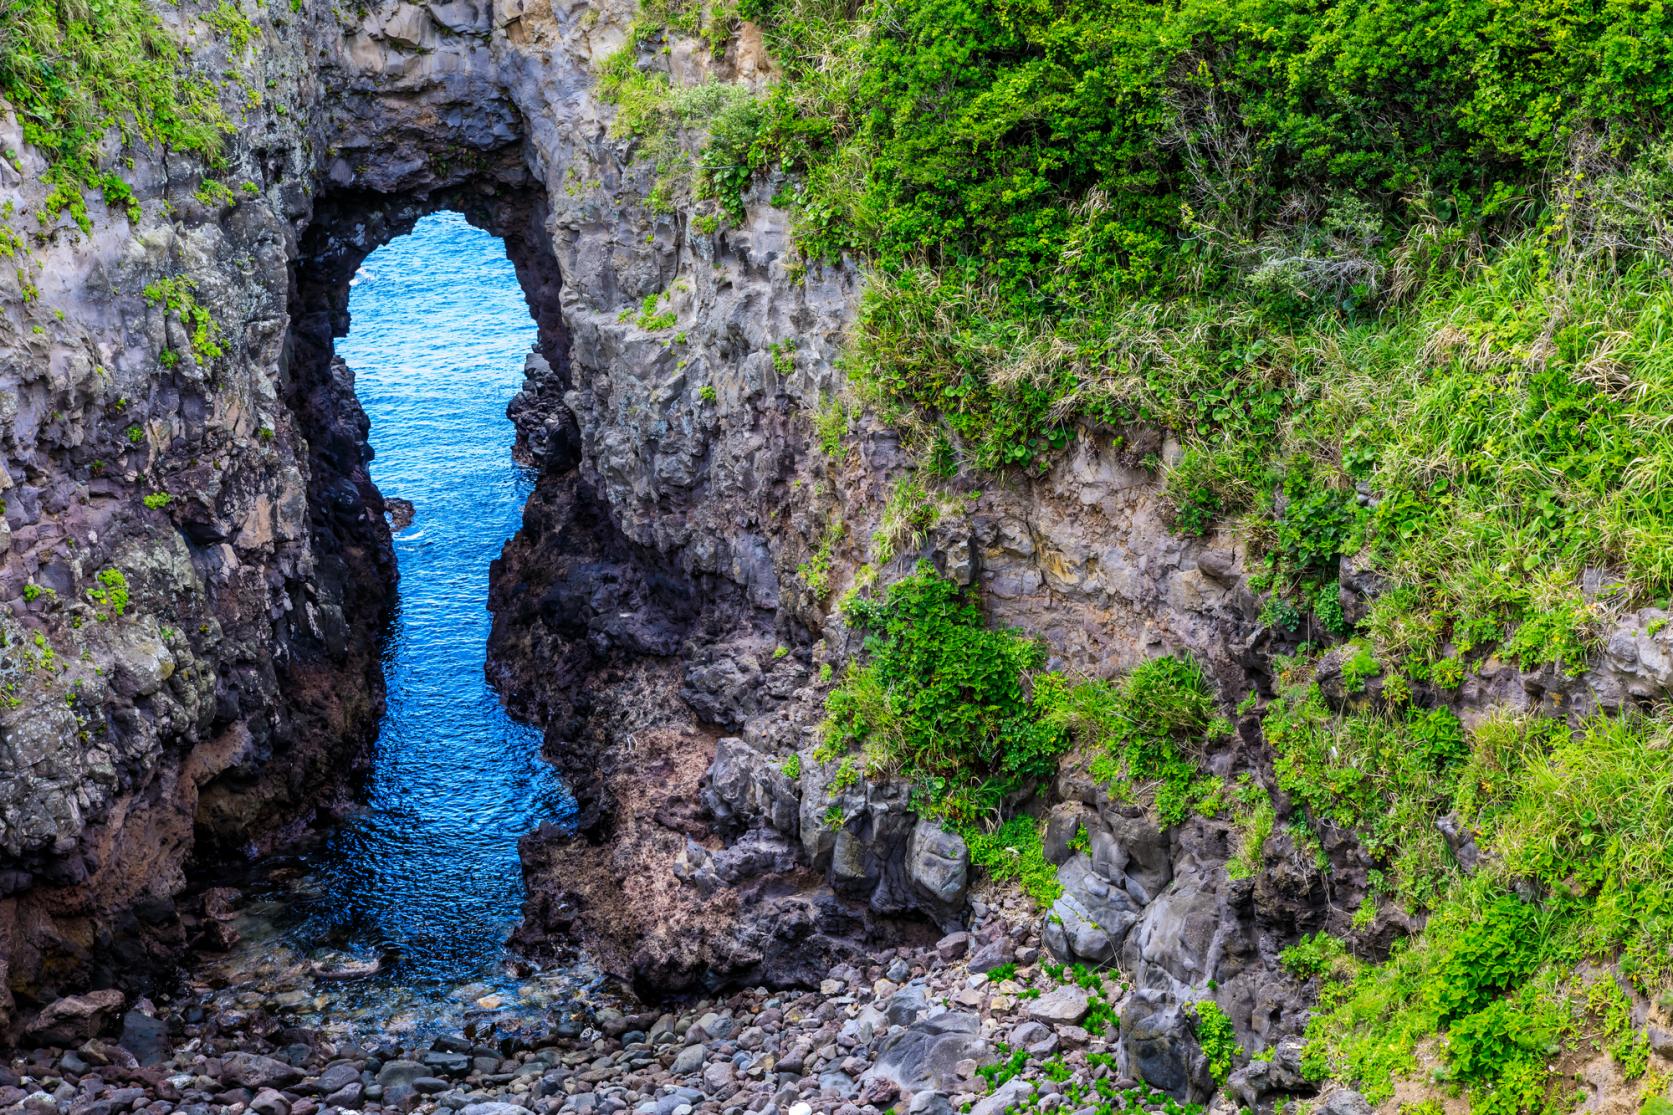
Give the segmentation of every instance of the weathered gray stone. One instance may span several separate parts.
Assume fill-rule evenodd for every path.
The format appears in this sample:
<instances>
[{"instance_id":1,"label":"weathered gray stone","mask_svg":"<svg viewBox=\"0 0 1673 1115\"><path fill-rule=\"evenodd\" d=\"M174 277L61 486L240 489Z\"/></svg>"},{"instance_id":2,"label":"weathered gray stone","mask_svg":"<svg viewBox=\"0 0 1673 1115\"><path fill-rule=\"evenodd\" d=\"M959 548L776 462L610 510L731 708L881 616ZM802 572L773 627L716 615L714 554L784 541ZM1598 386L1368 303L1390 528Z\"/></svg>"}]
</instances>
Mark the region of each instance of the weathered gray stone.
<instances>
[{"instance_id":1,"label":"weathered gray stone","mask_svg":"<svg viewBox=\"0 0 1673 1115\"><path fill-rule=\"evenodd\" d=\"M1090 1007L1090 995L1086 990L1074 985L1061 985L1026 1003L1026 1012L1032 1020L1058 1025L1076 1025L1086 1017Z\"/></svg>"},{"instance_id":2,"label":"weathered gray stone","mask_svg":"<svg viewBox=\"0 0 1673 1115\"><path fill-rule=\"evenodd\" d=\"M970 1058L980 1059L988 1053L988 1046L982 1037L979 1016L955 1012L948 1012L910 1025L902 1032L885 1039L879 1046L875 1064L862 1079L862 1084L883 1079L895 1085L908 1098L922 1091L949 1093L959 1085L958 1065Z\"/></svg>"},{"instance_id":3,"label":"weathered gray stone","mask_svg":"<svg viewBox=\"0 0 1673 1115\"><path fill-rule=\"evenodd\" d=\"M1139 919L1139 907L1124 889L1095 873L1090 860L1078 854L1058 870L1058 880L1064 891L1054 902L1043 926L1043 939L1048 950L1062 962L1081 961L1102 965L1116 959L1129 930Z\"/></svg>"},{"instance_id":4,"label":"weathered gray stone","mask_svg":"<svg viewBox=\"0 0 1673 1115\"><path fill-rule=\"evenodd\" d=\"M913 884L931 900L943 908L953 909L962 903L968 883L969 867L969 853L963 839L928 820L920 820L913 829L906 860L907 870Z\"/></svg>"}]
</instances>

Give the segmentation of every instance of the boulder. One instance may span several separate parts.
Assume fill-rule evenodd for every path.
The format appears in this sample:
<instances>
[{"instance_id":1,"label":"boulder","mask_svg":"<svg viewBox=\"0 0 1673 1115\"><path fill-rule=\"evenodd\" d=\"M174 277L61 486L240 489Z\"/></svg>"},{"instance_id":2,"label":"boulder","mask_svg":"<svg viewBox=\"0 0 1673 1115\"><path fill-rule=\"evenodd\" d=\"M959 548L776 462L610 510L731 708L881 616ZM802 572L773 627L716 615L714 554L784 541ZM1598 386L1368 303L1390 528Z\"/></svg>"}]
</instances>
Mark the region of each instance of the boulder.
<instances>
[{"instance_id":1,"label":"boulder","mask_svg":"<svg viewBox=\"0 0 1673 1115\"><path fill-rule=\"evenodd\" d=\"M1240 1104L1253 1109L1266 1097L1275 1093L1291 1093L1310 1087L1301 1069L1302 1042L1295 1038L1285 1038L1277 1042L1270 1060L1253 1060L1230 1073L1226 1088Z\"/></svg>"},{"instance_id":2,"label":"boulder","mask_svg":"<svg viewBox=\"0 0 1673 1115\"><path fill-rule=\"evenodd\" d=\"M1091 830L1091 855L1093 870L1100 876L1124 888L1135 903L1141 906L1148 904L1166 887L1173 877L1172 847L1168 836L1146 817L1130 818L1117 815L1106 819L1106 826Z\"/></svg>"},{"instance_id":3,"label":"boulder","mask_svg":"<svg viewBox=\"0 0 1673 1115\"><path fill-rule=\"evenodd\" d=\"M925 899L943 909L949 911L962 905L968 885L969 869L969 854L964 840L931 821L920 819L912 831L907 852L907 871L912 883Z\"/></svg>"},{"instance_id":4,"label":"boulder","mask_svg":"<svg viewBox=\"0 0 1673 1115\"><path fill-rule=\"evenodd\" d=\"M1319 1104L1314 1110L1320 1115L1372 1115L1373 1109L1367 1100L1359 1092L1345 1088L1338 1088L1322 1098Z\"/></svg>"},{"instance_id":5,"label":"boulder","mask_svg":"<svg viewBox=\"0 0 1673 1115\"><path fill-rule=\"evenodd\" d=\"M1090 995L1085 989L1072 985L1064 985L1044 993L1026 1004L1026 1011L1029 1017L1038 1022L1059 1025L1077 1025L1085 1018L1090 1008Z\"/></svg>"},{"instance_id":6,"label":"boulder","mask_svg":"<svg viewBox=\"0 0 1673 1115\"><path fill-rule=\"evenodd\" d=\"M1126 1073L1186 1102L1203 1102L1213 1092L1213 1083L1195 1037L1195 1023L1182 1003L1163 993L1141 990L1130 995L1122 1009L1120 1030L1122 1067Z\"/></svg>"},{"instance_id":7,"label":"boulder","mask_svg":"<svg viewBox=\"0 0 1673 1115\"><path fill-rule=\"evenodd\" d=\"M25 1028L25 1037L40 1045L77 1045L102 1033L113 1025L124 1003L123 993L114 989L101 989L84 994L64 997L56 1000L43 1009Z\"/></svg>"},{"instance_id":8,"label":"boulder","mask_svg":"<svg viewBox=\"0 0 1673 1115\"><path fill-rule=\"evenodd\" d=\"M265 1089L284 1089L300 1081L304 1074L294 1066L272 1057L244 1052L234 1052L223 1055L221 1079L258 1091Z\"/></svg>"},{"instance_id":9,"label":"boulder","mask_svg":"<svg viewBox=\"0 0 1673 1115\"><path fill-rule=\"evenodd\" d=\"M961 1086L958 1064L971 1058L981 1062L990 1052L981 1034L981 1022L976 1015L958 1012L947 1013L918 1022L882 1040L874 1066L862 1078L862 1086L881 1080L893 1083L907 1099L921 1092L951 1093Z\"/></svg>"},{"instance_id":10,"label":"boulder","mask_svg":"<svg viewBox=\"0 0 1673 1115\"><path fill-rule=\"evenodd\" d=\"M1059 869L1058 880L1064 891L1055 902L1044 923L1043 938L1047 949L1062 962L1083 961L1096 964L1108 963L1116 957L1130 929L1139 919L1141 909L1126 890L1095 872L1092 861L1083 855L1077 855Z\"/></svg>"},{"instance_id":11,"label":"boulder","mask_svg":"<svg viewBox=\"0 0 1673 1115\"><path fill-rule=\"evenodd\" d=\"M129 1010L123 1016L118 1044L132 1055L141 1066L158 1065L167 1059L169 1052L168 1029L167 1024L161 1020L137 1010Z\"/></svg>"},{"instance_id":12,"label":"boulder","mask_svg":"<svg viewBox=\"0 0 1673 1115\"><path fill-rule=\"evenodd\" d=\"M1007 1082L975 1104L969 1115L1003 1115L1013 1109L1022 1109L1033 1095L1035 1084L1020 1076Z\"/></svg>"},{"instance_id":13,"label":"boulder","mask_svg":"<svg viewBox=\"0 0 1673 1115\"><path fill-rule=\"evenodd\" d=\"M701 796L704 805L721 831L729 833L763 824L793 841L799 837L801 797L796 784L783 771L781 762L751 746L741 738L727 737L718 741Z\"/></svg>"}]
</instances>

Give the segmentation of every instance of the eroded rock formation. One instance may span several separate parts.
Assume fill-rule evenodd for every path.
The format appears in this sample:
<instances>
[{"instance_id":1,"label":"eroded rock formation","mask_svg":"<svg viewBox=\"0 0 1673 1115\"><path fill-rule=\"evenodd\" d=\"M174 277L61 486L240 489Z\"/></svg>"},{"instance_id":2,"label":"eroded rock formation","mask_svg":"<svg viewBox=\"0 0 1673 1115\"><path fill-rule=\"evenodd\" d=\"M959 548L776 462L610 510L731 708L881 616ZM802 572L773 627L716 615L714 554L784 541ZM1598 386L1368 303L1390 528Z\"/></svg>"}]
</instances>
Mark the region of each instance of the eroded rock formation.
<instances>
[{"instance_id":1,"label":"eroded rock formation","mask_svg":"<svg viewBox=\"0 0 1673 1115\"><path fill-rule=\"evenodd\" d=\"M0 1011L30 1012L64 990L110 982L186 945L195 922L177 903L192 864L269 847L349 795L381 702L376 646L394 577L382 500L366 474L365 422L331 341L347 329L348 282L365 255L430 211L453 207L505 239L541 333L513 413L522 457L540 471L524 528L495 569L491 671L516 711L539 724L583 802L581 839L537 832L524 846L531 898L520 942L534 952L579 943L648 995L739 982L803 985L878 943L929 942L963 918L970 867L960 840L911 814L904 788L884 782L841 791L843 825L825 824L833 772L811 756L823 698L819 671L856 649L830 605L855 579L893 483L910 468L892 433L863 420L836 457L817 448L811 415L843 390L837 363L860 283L852 267L801 262L769 179L749 190L743 220L710 230L647 203L652 175L596 95L596 65L626 41L633 3L383 2L362 15L276 5L243 50L183 25L199 63L259 88L217 174L239 184L229 202L201 190L206 167L141 152L133 175L143 217L95 208L91 233L62 218L31 231L31 262L0 285L5 526L0 545L7 698L0 717ZM1040 633L1063 668L1105 676L1164 651L1191 651L1231 697L1263 684L1266 639L1233 542L1174 536L1142 456L1167 444L1111 446L1088 434L1045 476L998 481L892 555L884 580L925 558L982 593L996 619ZM1140 974L1129 1057L1183 1094L1203 1086L1181 1003L1215 979L1227 984L1239 1030L1264 1041L1295 1029L1297 990L1274 974L1275 951L1323 915L1324 896L1227 883L1225 827L1206 822L1167 836L1150 830L1083 780L1058 788L1094 835L1091 855L1059 854L1069 892L1047 944L1066 959L1124 960ZM768 65L747 27L719 57L686 43L657 58L674 82L759 80ZM39 158L24 148L22 171L0 164L0 186L22 211L42 211ZM195 344L182 306L146 290L188 290L217 330ZM1208 762L1229 771L1246 739ZM816 554L826 576L796 574Z\"/></svg>"}]
</instances>

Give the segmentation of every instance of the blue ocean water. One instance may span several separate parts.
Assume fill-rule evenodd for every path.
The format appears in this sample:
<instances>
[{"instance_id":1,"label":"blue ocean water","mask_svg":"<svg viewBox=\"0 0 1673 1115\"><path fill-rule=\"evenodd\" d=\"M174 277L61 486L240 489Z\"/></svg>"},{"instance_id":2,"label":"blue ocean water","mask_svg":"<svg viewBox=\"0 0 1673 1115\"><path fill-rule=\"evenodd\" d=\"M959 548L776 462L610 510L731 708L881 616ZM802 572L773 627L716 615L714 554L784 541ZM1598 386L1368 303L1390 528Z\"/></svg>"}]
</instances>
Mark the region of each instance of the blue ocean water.
<instances>
[{"instance_id":1,"label":"blue ocean water","mask_svg":"<svg viewBox=\"0 0 1673 1115\"><path fill-rule=\"evenodd\" d=\"M358 396L371 420L372 477L384 494L413 502L416 520L393 539L400 572L398 613L384 664L389 699L377 741L366 809L343 825L312 859L296 932L302 945L325 944L356 954L393 957L382 979L411 987L493 980L500 974L504 940L519 917L523 894L516 841L543 821L572 818L574 801L541 754L540 732L511 720L484 676L489 565L518 526L531 481L512 461L513 430L504 410L521 383L523 359L535 341L535 329L501 242L452 212L427 216L407 235L373 252L350 290L351 331L337 349L355 371Z\"/></svg>"}]
</instances>

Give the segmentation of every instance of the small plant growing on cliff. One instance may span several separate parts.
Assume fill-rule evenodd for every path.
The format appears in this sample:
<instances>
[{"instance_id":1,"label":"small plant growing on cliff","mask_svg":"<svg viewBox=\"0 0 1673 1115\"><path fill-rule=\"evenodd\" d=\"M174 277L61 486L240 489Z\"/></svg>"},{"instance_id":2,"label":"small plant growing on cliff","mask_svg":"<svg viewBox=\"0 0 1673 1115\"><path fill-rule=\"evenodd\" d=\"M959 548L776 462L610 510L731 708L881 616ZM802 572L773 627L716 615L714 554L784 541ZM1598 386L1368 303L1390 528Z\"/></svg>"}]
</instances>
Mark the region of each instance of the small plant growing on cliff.
<instances>
[{"instance_id":1,"label":"small plant growing on cliff","mask_svg":"<svg viewBox=\"0 0 1673 1115\"><path fill-rule=\"evenodd\" d=\"M1432 682L1443 689L1455 689L1462 683L1464 672L1464 662L1456 655L1436 659L1429 667L1429 677Z\"/></svg>"},{"instance_id":2,"label":"small plant growing on cliff","mask_svg":"<svg viewBox=\"0 0 1673 1115\"><path fill-rule=\"evenodd\" d=\"M224 355L225 351L221 344L221 330L208 310L199 303L191 280L182 274L150 283L144 289L144 296L147 301L176 316L189 333L192 352L199 365L206 365L210 360Z\"/></svg>"},{"instance_id":3,"label":"small plant growing on cliff","mask_svg":"<svg viewBox=\"0 0 1673 1115\"><path fill-rule=\"evenodd\" d=\"M846 816L840 804L833 804L826 811L823 817L824 825L830 830L834 831L842 828L846 821Z\"/></svg>"},{"instance_id":4,"label":"small plant growing on cliff","mask_svg":"<svg viewBox=\"0 0 1673 1115\"><path fill-rule=\"evenodd\" d=\"M774 369L779 375L788 376L794 371L794 355L798 346L797 341L793 338L780 342L774 342L768 347Z\"/></svg>"},{"instance_id":5,"label":"small plant growing on cliff","mask_svg":"<svg viewBox=\"0 0 1673 1115\"><path fill-rule=\"evenodd\" d=\"M1236 1057L1241 1053L1231 1021L1220 1006L1210 999L1193 1004L1194 1028L1198 1042L1207 1060L1210 1075L1216 1083L1223 1086L1229 1076Z\"/></svg>"},{"instance_id":6,"label":"small plant growing on cliff","mask_svg":"<svg viewBox=\"0 0 1673 1115\"><path fill-rule=\"evenodd\" d=\"M656 331L671 328L677 323L677 316L671 309L658 312L659 301L666 298L667 294L653 293L644 297L637 315L633 315L630 310L623 313L630 317L639 328L649 331Z\"/></svg>"},{"instance_id":7,"label":"small plant growing on cliff","mask_svg":"<svg viewBox=\"0 0 1673 1115\"><path fill-rule=\"evenodd\" d=\"M1276 824L1277 815L1268 792L1246 772L1240 776L1232 797L1238 836L1234 856L1226 863L1227 876L1233 880L1253 877L1259 871L1263 849Z\"/></svg>"},{"instance_id":8,"label":"small plant growing on cliff","mask_svg":"<svg viewBox=\"0 0 1673 1115\"><path fill-rule=\"evenodd\" d=\"M1087 855L1091 854L1091 842L1089 832L1084 824L1078 824L1074 835L1070 839L1066 845L1071 852Z\"/></svg>"},{"instance_id":9,"label":"small plant growing on cliff","mask_svg":"<svg viewBox=\"0 0 1673 1115\"><path fill-rule=\"evenodd\" d=\"M130 602L129 589L124 573L114 567L108 567L95 574L95 586L87 591L88 599L97 607L109 610L110 615L123 616ZM106 619L109 615L101 614L100 619Z\"/></svg>"},{"instance_id":10,"label":"small plant growing on cliff","mask_svg":"<svg viewBox=\"0 0 1673 1115\"><path fill-rule=\"evenodd\" d=\"M839 794L859 784L860 780L860 773L852 755L844 757L833 777L829 789L830 793Z\"/></svg>"},{"instance_id":11,"label":"small plant growing on cliff","mask_svg":"<svg viewBox=\"0 0 1673 1115\"><path fill-rule=\"evenodd\" d=\"M230 207L237 204L238 199L230 187L217 179L205 178L194 193L194 197L207 208L218 209Z\"/></svg>"},{"instance_id":12,"label":"small plant growing on cliff","mask_svg":"<svg viewBox=\"0 0 1673 1115\"><path fill-rule=\"evenodd\" d=\"M217 7L203 17L205 22L226 37L234 52L241 52L255 37L256 29L249 19L228 0L221 0Z\"/></svg>"},{"instance_id":13,"label":"small plant growing on cliff","mask_svg":"<svg viewBox=\"0 0 1673 1115\"><path fill-rule=\"evenodd\" d=\"M718 395L715 386L706 384L700 388L698 394L701 401L707 403L713 404L717 401Z\"/></svg>"},{"instance_id":14,"label":"small plant growing on cliff","mask_svg":"<svg viewBox=\"0 0 1673 1115\"><path fill-rule=\"evenodd\" d=\"M143 497L143 503L148 509L159 510L166 508L172 502L173 498L171 494L164 492L153 492Z\"/></svg>"},{"instance_id":15,"label":"small plant growing on cliff","mask_svg":"<svg viewBox=\"0 0 1673 1115\"><path fill-rule=\"evenodd\" d=\"M844 456L844 442L849 429L850 415L847 406L840 396L824 396L813 415L815 437L822 453L829 459L836 460Z\"/></svg>"},{"instance_id":16,"label":"small plant growing on cliff","mask_svg":"<svg viewBox=\"0 0 1673 1115\"><path fill-rule=\"evenodd\" d=\"M798 566L797 574L807 588L821 601L826 597L830 589L829 578L835 554L835 548L845 533L845 525L840 518L833 518L827 524L818 548L809 558Z\"/></svg>"},{"instance_id":17,"label":"small plant growing on cliff","mask_svg":"<svg viewBox=\"0 0 1673 1115\"><path fill-rule=\"evenodd\" d=\"M142 440L144 435L142 427L137 424L133 424L127 429L126 434L127 440L132 444L137 444Z\"/></svg>"},{"instance_id":18,"label":"small plant growing on cliff","mask_svg":"<svg viewBox=\"0 0 1673 1115\"><path fill-rule=\"evenodd\" d=\"M880 525L873 537L877 564L885 565L899 553L916 551L922 548L930 532L940 519L941 509L922 485L914 480L901 479L895 486L885 504Z\"/></svg>"},{"instance_id":19,"label":"small plant growing on cliff","mask_svg":"<svg viewBox=\"0 0 1673 1115\"><path fill-rule=\"evenodd\" d=\"M1259 616L1259 622L1266 627L1286 632L1293 632L1300 626L1301 615L1294 605L1280 595L1274 594L1263 603Z\"/></svg>"},{"instance_id":20,"label":"small plant growing on cliff","mask_svg":"<svg viewBox=\"0 0 1673 1115\"><path fill-rule=\"evenodd\" d=\"M1380 672L1382 667L1367 645L1362 643L1353 645L1354 653L1342 662L1341 671L1344 685L1348 691L1356 693L1363 691L1366 682Z\"/></svg>"},{"instance_id":21,"label":"small plant growing on cliff","mask_svg":"<svg viewBox=\"0 0 1673 1115\"><path fill-rule=\"evenodd\" d=\"M799 779L801 772L801 759L799 753L793 753L780 764L780 772L793 781Z\"/></svg>"}]
</instances>

